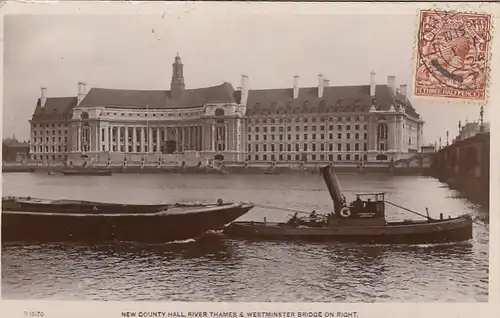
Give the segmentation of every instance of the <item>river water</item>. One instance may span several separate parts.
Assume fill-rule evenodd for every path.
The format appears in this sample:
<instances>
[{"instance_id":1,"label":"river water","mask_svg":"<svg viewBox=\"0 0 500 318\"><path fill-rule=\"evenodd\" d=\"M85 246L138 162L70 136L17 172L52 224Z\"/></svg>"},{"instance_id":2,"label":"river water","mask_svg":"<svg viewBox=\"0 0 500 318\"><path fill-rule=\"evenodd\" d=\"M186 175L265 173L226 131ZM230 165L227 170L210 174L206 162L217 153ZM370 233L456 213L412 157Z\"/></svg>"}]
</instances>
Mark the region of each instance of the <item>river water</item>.
<instances>
[{"instance_id":1,"label":"river water","mask_svg":"<svg viewBox=\"0 0 500 318\"><path fill-rule=\"evenodd\" d=\"M474 239L465 243L440 245L400 246L288 242L250 242L211 237L197 241L177 242L159 245L106 245L100 246L51 244L47 245L5 245L2 250L2 299L207 301L340 302L411 302L434 301L444 302L488 301L489 225L479 221L474 226ZM244 201L303 210L330 211L331 200L321 177L316 175L168 175L117 174L109 177L50 176L43 174L3 173L3 195L80 199L130 203L193 201L214 202L218 199ZM484 220L488 212L469 202L433 178L346 174L338 176L348 199L357 192L386 191L388 200L424 213L427 206L432 216L469 213ZM241 220L284 221L290 213L256 207ZM388 219L419 218L387 206Z\"/></svg>"}]
</instances>

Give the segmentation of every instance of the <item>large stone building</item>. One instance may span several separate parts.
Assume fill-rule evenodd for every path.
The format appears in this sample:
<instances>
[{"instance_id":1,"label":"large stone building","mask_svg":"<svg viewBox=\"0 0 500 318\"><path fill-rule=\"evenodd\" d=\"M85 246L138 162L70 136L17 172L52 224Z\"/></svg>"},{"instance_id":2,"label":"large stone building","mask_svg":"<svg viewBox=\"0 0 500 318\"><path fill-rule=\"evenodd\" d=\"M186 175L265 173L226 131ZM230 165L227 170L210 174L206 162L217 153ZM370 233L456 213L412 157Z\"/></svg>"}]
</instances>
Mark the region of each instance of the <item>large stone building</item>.
<instances>
[{"instance_id":1,"label":"large stone building","mask_svg":"<svg viewBox=\"0 0 500 318\"><path fill-rule=\"evenodd\" d=\"M227 163L270 164L335 162L354 163L359 161L380 162L406 157L419 150L422 142L422 121L406 96L406 85L397 90L394 76L389 77L387 84L378 85L372 72L369 85L333 87L320 74L317 87L299 87L299 77L294 77L293 88L250 90L248 77L243 74L240 88L236 90L228 82L211 88L185 89L182 61L177 55L173 67L170 91L130 90L91 88L87 94L85 83L78 83L78 97L47 97L47 89L43 87L31 121L31 153L34 160L77 160L83 156L95 162L117 163L125 165L133 163L176 164L222 159Z\"/></svg>"}]
</instances>

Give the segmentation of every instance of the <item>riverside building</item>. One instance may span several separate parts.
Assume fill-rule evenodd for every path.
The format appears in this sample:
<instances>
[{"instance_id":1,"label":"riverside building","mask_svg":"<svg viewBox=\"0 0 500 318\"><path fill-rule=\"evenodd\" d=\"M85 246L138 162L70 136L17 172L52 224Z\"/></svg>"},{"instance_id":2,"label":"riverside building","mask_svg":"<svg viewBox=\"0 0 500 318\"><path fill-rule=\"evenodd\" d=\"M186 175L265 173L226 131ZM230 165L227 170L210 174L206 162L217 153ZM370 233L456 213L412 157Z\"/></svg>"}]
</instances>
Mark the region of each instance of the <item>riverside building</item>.
<instances>
[{"instance_id":1,"label":"riverside building","mask_svg":"<svg viewBox=\"0 0 500 318\"><path fill-rule=\"evenodd\" d=\"M84 156L92 161L126 165L131 163L178 164L182 162L189 164L221 160L229 164L261 165L312 164L331 162L350 164L360 162L385 162L410 156L421 148L423 122L407 98L405 84L396 89L395 77L390 76L386 84L376 84L375 74L371 73L369 85L332 87L322 74L318 78L318 85L314 87L299 87L299 76L294 77L293 87L281 89L269 89L249 90L249 78L243 74L240 87L236 90L228 83L206 88L186 89L181 58L177 55L174 61L170 90L163 91L92 88L87 93L85 83L79 83L77 97L47 97L47 88L42 88L31 122L31 156L33 160L54 161L77 161Z\"/></svg>"}]
</instances>

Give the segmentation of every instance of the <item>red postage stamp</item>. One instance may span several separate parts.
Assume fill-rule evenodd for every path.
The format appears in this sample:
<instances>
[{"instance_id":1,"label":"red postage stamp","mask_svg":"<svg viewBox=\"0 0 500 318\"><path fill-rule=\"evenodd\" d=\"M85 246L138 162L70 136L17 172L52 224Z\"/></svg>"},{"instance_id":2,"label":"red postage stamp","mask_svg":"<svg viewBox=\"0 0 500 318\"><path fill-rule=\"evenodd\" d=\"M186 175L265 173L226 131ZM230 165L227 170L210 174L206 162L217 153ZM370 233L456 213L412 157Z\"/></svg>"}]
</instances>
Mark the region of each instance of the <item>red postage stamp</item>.
<instances>
[{"instance_id":1,"label":"red postage stamp","mask_svg":"<svg viewBox=\"0 0 500 318\"><path fill-rule=\"evenodd\" d=\"M491 15L479 13L463 13L443 11L422 10L420 14L416 53L416 59L414 85L414 96L438 97L472 101L486 101L489 70Z\"/></svg>"}]
</instances>

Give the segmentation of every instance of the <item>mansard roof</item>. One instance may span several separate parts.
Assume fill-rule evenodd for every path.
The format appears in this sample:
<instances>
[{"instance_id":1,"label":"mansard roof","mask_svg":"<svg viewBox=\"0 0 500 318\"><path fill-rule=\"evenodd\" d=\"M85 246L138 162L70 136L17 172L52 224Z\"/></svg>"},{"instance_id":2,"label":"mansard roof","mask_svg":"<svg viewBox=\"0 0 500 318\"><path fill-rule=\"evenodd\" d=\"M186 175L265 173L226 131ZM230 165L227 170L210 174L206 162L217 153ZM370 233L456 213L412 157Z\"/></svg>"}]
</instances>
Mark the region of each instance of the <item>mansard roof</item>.
<instances>
[{"instance_id":1,"label":"mansard roof","mask_svg":"<svg viewBox=\"0 0 500 318\"><path fill-rule=\"evenodd\" d=\"M175 100L171 96L170 91L160 90L133 90L115 89L91 88L78 107L92 107L103 106L111 108L150 109L169 109L198 107L212 103L236 103L235 95L235 91L231 84L225 82L221 85L210 87L184 90L181 98Z\"/></svg>"},{"instance_id":2,"label":"mansard roof","mask_svg":"<svg viewBox=\"0 0 500 318\"><path fill-rule=\"evenodd\" d=\"M72 118L72 110L77 104L77 97L51 97L46 99L45 105L42 108L40 97L37 101L36 107L31 120L64 120Z\"/></svg>"},{"instance_id":3,"label":"mansard roof","mask_svg":"<svg viewBox=\"0 0 500 318\"><path fill-rule=\"evenodd\" d=\"M375 96L370 96L370 85L363 85L359 86L330 86L324 87L322 98L318 97L318 87L299 88L299 93L296 99L293 98L293 88L281 89L272 89L250 90L248 95L246 115L263 115L293 113L325 113L348 112L368 112L370 109L374 100L376 100L376 110L389 110L392 104L397 109L399 105L405 108L406 113L415 117L419 117L415 110L407 98L403 95L399 93L393 93L392 89L386 85L377 85L375 91Z\"/></svg>"}]
</instances>

